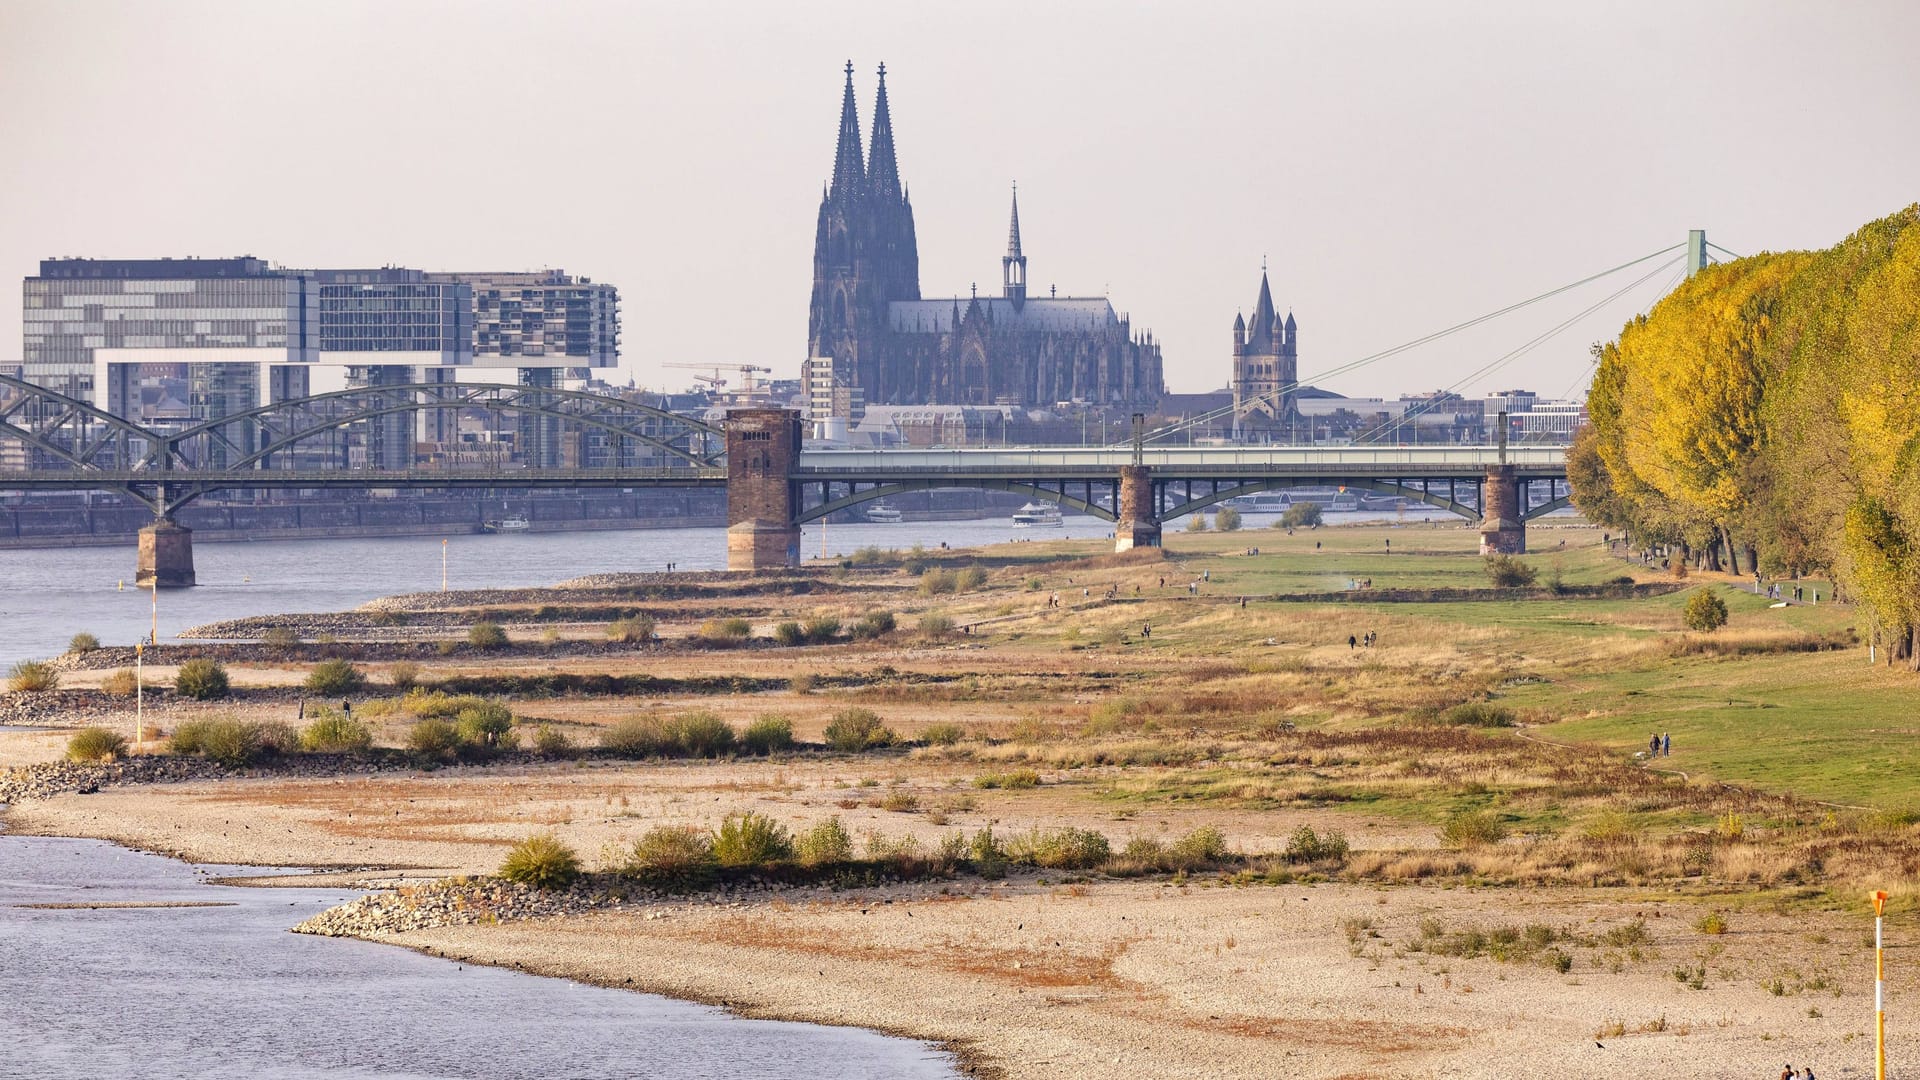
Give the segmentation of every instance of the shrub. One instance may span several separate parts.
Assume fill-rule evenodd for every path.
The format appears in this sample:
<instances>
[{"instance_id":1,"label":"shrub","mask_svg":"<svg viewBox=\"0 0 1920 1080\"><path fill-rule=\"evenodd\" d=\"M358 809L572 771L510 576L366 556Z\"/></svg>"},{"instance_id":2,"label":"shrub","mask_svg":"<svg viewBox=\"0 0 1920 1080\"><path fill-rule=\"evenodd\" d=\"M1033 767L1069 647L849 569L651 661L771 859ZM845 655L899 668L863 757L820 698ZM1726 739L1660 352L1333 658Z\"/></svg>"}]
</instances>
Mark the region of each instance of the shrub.
<instances>
[{"instance_id":1,"label":"shrub","mask_svg":"<svg viewBox=\"0 0 1920 1080\"><path fill-rule=\"evenodd\" d=\"M851 636L856 640L871 640L892 632L896 629L896 616L891 612L868 612L854 623L850 630Z\"/></svg>"},{"instance_id":2,"label":"shrub","mask_svg":"<svg viewBox=\"0 0 1920 1080\"><path fill-rule=\"evenodd\" d=\"M389 684L397 691L405 692L412 689L419 683L420 665L410 661L399 661L390 665L388 671Z\"/></svg>"},{"instance_id":3,"label":"shrub","mask_svg":"<svg viewBox=\"0 0 1920 1080\"><path fill-rule=\"evenodd\" d=\"M410 727L407 736L407 746L418 754L431 757L442 757L450 755L458 749L461 741L458 728L452 723L439 717L426 717L418 720Z\"/></svg>"},{"instance_id":4,"label":"shrub","mask_svg":"<svg viewBox=\"0 0 1920 1080\"><path fill-rule=\"evenodd\" d=\"M653 641L656 636L657 625L655 619L645 614L636 614L612 621L607 628L607 635L610 640L628 644L641 644Z\"/></svg>"},{"instance_id":5,"label":"shrub","mask_svg":"<svg viewBox=\"0 0 1920 1080\"><path fill-rule=\"evenodd\" d=\"M81 632L75 634L70 640L67 650L69 654L82 654L97 650L102 646L96 636L87 632Z\"/></svg>"},{"instance_id":6,"label":"shrub","mask_svg":"<svg viewBox=\"0 0 1920 1080\"><path fill-rule=\"evenodd\" d=\"M894 735L875 713L867 709L856 707L837 712L824 730L824 737L832 749L844 752L858 752L890 745L894 740Z\"/></svg>"},{"instance_id":7,"label":"shrub","mask_svg":"<svg viewBox=\"0 0 1920 1080\"><path fill-rule=\"evenodd\" d=\"M437 653L442 656L452 656L458 651L459 645L457 641L450 639L438 641L436 648Z\"/></svg>"},{"instance_id":8,"label":"shrub","mask_svg":"<svg viewBox=\"0 0 1920 1080\"><path fill-rule=\"evenodd\" d=\"M929 725L920 732L921 741L931 746L951 746L961 741L965 733L964 729L959 725L951 722L942 722Z\"/></svg>"},{"instance_id":9,"label":"shrub","mask_svg":"<svg viewBox=\"0 0 1920 1080\"><path fill-rule=\"evenodd\" d=\"M489 621L480 621L470 626L467 636L468 644L478 649L489 650L506 647L510 642L505 631L499 624Z\"/></svg>"},{"instance_id":10,"label":"shrub","mask_svg":"<svg viewBox=\"0 0 1920 1080\"><path fill-rule=\"evenodd\" d=\"M1494 585L1503 588L1516 588L1533 586L1537 578L1536 569L1507 554L1489 554L1484 559L1485 570Z\"/></svg>"},{"instance_id":11,"label":"shrub","mask_svg":"<svg viewBox=\"0 0 1920 1080\"><path fill-rule=\"evenodd\" d=\"M976 787L984 789L1003 789L1013 790L1031 788L1039 785L1039 775L1032 769L1022 769L1004 774L987 774L977 777L974 782Z\"/></svg>"},{"instance_id":12,"label":"shrub","mask_svg":"<svg viewBox=\"0 0 1920 1080\"><path fill-rule=\"evenodd\" d=\"M450 695L440 691L428 691L416 688L405 695L399 702L400 708L414 716L422 718L450 718L455 717L462 711L486 700L476 695Z\"/></svg>"},{"instance_id":13,"label":"shrub","mask_svg":"<svg viewBox=\"0 0 1920 1080\"><path fill-rule=\"evenodd\" d=\"M919 801L916 795L902 791L892 791L883 797L877 804L879 808L890 812L905 813L912 813L917 811L919 807Z\"/></svg>"},{"instance_id":14,"label":"shrub","mask_svg":"<svg viewBox=\"0 0 1920 1080\"><path fill-rule=\"evenodd\" d=\"M732 728L713 712L699 711L678 717L671 725L676 749L690 756L711 758L726 754L733 748L735 737Z\"/></svg>"},{"instance_id":15,"label":"shrub","mask_svg":"<svg viewBox=\"0 0 1920 1080\"><path fill-rule=\"evenodd\" d=\"M298 632L292 628L275 626L262 633L261 640L263 644L280 649L288 649L300 644L301 638Z\"/></svg>"},{"instance_id":16,"label":"shrub","mask_svg":"<svg viewBox=\"0 0 1920 1080\"><path fill-rule=\"evenodd\" d=\"M1483 727L1511 727L1516 725L1516 718L1511 710L1485 702L1466 702L1448 709L1441 717L1446 724Z\"/></svg>"},{"instance_id":17,"label":"shrub","mask_svg":"<svg viewBox=\"0 0 1920 1080\"><path fill-rule=\"evenodd\" d=\"M1319 504L1312 502L1298 502L1290 505L1277 521L1275 527L1284 528L1316 527L1322 523L1323 510Z\"/></svg>"},{"instance_id":18,"label":"shrub","mask_svg":"<svg viewBox=\"0 0 1920 1080\"><path fill-rule=\"evenodd\" d=\"M969 858L976 873L988 878L1004 877L1010 858L1003 844L993 834L989 826L974 834L969 844Z\"/></svg>"},{"instance_id":19,"label":"shrub","mask_svg":"<svg viewBox=\"0 0 1920 1080\"><path fill-rule=\"evenodd\" d=\"M181 664L177 671L174 683L175 692L185 697L196 700L209 700L227 697L230 691L228 675L223 665L217 661L209 659L190 659Z\"/></svg>"},{"instance_id":20,"label":"shrub","mask_svg":"<svg viewBox=\"0 0 1920 1080\"><path fill-rule=\"evenodd\" d=\"M1729 928L1729 921L1723 912L1715 911L1707 914L1695 922L1695 927L1699 932L1709 935L1723 935L1727 933Z\"/></svg>"},{"instance_id":21,"label":"shrub","mask_svg":"<svg viewBox=\"0 0 1920 1080\"><path fill-rule=\"evenodd\" d=\"M708 642L722 644L731 644L743 642L751 636L751 623L743 618L732 618L706 620L700 629L698 636Z\"/></svg>"},{"instance_id":22,"label":"shrub","mask_svg":"<svg viewBox=\"0 0 1920 1080\"><path fill-rule=\"evenodd\" d=\"M727 816L714 836L713 853L720 865L728 867L750 867L785 861L793 856L793 843L788 830L770 817L754 812Z\"/></svg>"},{"instance_id":23,"label":"shrub","mask_svg":"<svg viewBox=\"0 0 1920 1080\"><path fill-rule=\"evenodd\" d=\"M810 643L828 643L838 636L841 630L841 619L831 615L818 615L809 619L804 626L804 637Z\"/></svg>"},{"instance_id":24,"label":"shrub","mask_svg":"<svg viewBox=\"0 0 1920 1080\"><path fill-rule=\"evenodd\" d=\"M948 615L941 612L929 612L921 615L917 625L917 630L922 637L937 639L950 635L954 629L954 620Z\"/></svg>"},{"instance_id":25,"label":"shrub","mask_svg":"<svg viewBox=\"0 0 1920 1080\"><path fill-rule=\"evenodd\" d=\"M469 745L495 748L512 745L513 715L506 705L493 701L483 701L463 709L457 714L455 723L460 740Z\"/></svg>"},{"instance_id":26,"label":"shrub","mask_svg":"<svg viewBox=\"0 0 1920 1080\"><path fill-rule=\"evenodd\" d=\"M103 692L116 697L130 697L135 695L139 688L138 678L134 670L122 668L104 677L101 686Z\"/></svg>"},{"instance_id":27,"label":"shrub","mask_svg":"<svg viewBox=\"0 0 1920 1080\"><path fill-rule=\"evenodd\" d=\"M665 755L674 747L674 737L667 721L658 715L643 713L633 715L614 723L600 733L600 747L623 756L641 757Z\"/></svg>"},{"instance_id":28,"label":"shrub","mask_svg":"<svg viewBox=\"0 0 1920 1080\"><path fill-rule=\"evenodd\" d=\"M647 831L628 849L619 853L608 869L654 888L670 891L685 891L702 887L712 880L718 863L714 853L712 838L707 831L691 826L657 826Z\"/></svg>"},{"instance_id":29,"label":"shrub","mask_svg":"<svg viewBox=\"0 0 1920 1080\"><path fill-rule=\"evenodd\" d=\"M204 718L178 724L170 741L170 749L176 753L199 753L228 767L239 768L299 746L299 739L286 725L257 723L228 718Z\"/></svg>"},{"instance_id":30,"label":"shrub","mask_svg":"<svg viewBox=\"0 0 1920 1080\"><path fill-rule=\"evenodd\" d=\"M1070 827L1054 829L1035 829L1024 836L1016 838L1009 846L1009 855L1014 861L1049 869L1092 869L1107 861L1111 853L1109 842L1105 836L1095 831Z\"/></svg>"},{"instance_id":31,"label":"shrub","mask_svg":"<svg viewBox=\"0 0 1920 1080\"><path fill-rule=\"evenodd\" d=\"M959 572L956 580L956 587L958 591L973 591L985 586L988 576L985 569L977 566L970 566Z\"/></svg>"},{"instance_id":32,"label":"shrub","mask_svg":"<svg viewBox=\"0 0 1920 1080\"><path fill-rule=\"evenodd\" d=\"M328 710L301 730L299 740L302 749L313 752L349 752L365 750L372 745L372 729L365 723Z\"/></svg>"},{"instance_id":33,"label":"shrub","mask_svg":"<svg viewBox=\"0 0 1920 1080\"><path fill-rule=\"evenodd\" d=\"M1499 842L1506 834L1505 827L1498 817L1487 810L1459 812L1448 819L1441 831L1442 839L1448 846L1458 848L1471 848Z\"/></svg>"},{"instance_id":34,"label":"shrub","mask_svg":"<svg viewBox=\"0 0 1920 1080\"><path fill-rule=\"evenodd\" d=\"M532 749L543 756L557 757L570 755L573 749L572 741L566 734L549 723L542 723L534 729L532 737Z\"/></svg>"},{"instance_id":35,"label":"shrub","mask_svg":"<svg viewBox=\"0 0 1920 1080\"><path fill-rule=\"evenodd\" d=\"M1685 625L1690 629L1702 632L1710 632L1726 624L1728 617L1728 608L1719 595L1710 588L1700 588L1690 594L1684 606L1682 615Z\"/></svg>"},{"instance_id":36,"label":"shrub","mask_svg":"<svg viewBox=\"0 0 1920 1080\"><path fill-rule=\"evenodd\" d=\"M795 841L795 853L800 863L809 866L847 862L853 858L853 840L837 816L818 823L801 833Z\"/></svg>"},{"instance_id":37,"label":"shrub","mask_svg":"<svg viewBox=\"0 0 1920 1080\"><path fill-rule=\"evenodd\" d=\"M1168 846L1168 856L1177 868L1194 869L1224 861L1229 855L1224 835L1217 827L1203 826L1189 832Z\"/></svg>"},{"instance_id":38,"label":"shrub","mask_svg":"<svg viewBox=\"0 0 1920 1080\"><path fill-rule=\"evenodd\" d=\"M123 754L129 740L116 732L98 726L83 728L75 732L68 740L66 755L68 760L83 763L111 761Z\"/></svg>"},{"instance_id":39,"label":"shrub","mask_svg":"<svg viewBox=\"0 0 1920 1080\"><path fill-rule=\"evenodd\" d=\"M57 689L61 680L60 673L47 662L36 660L22 660L14 664L9 671L8 688L16 692L45 692Z\"/></svg>"},{"instance_id":40,"label":"shrub","mask_svg":"<svg viewBox=\"0 0 1920 1080\"><path fill-rule=\"evenodd\" d=\"M501 865L500 876L510 881L544 890L562 889L570 885L580 874L579 861L573 850L549 832L532 835L515 844Z\"/></svg>"},{"instance_id":41,"label":"shrub","mask_svg":"<svg viewBox=\"0 0 1920 1080\"><path fill-rule=\"evenodd\" d=\"M1349 852L1348 842L1343 833L1331 829L1323 834L1317 832L1310 826L1302 824L1291 834L1284 856L1289 862L1304 863L1344 860Z\"/></svg>"},{"instance_id":42,"label":"shrub","mask_svg":"<svg viewBox=\"0 0 1920 1080\"><path fill-rule=\"evenodd\" d=\"M926 595L937 595L952 594L958 590L958 577L953 571L945 569L928 570L920 576L919 591Z\"/></svg>"},{"instance_id":43,"label":"shrub","mask_svg":"<svg viewBox=\"0 0 1920 1080\"><path fill-rule=\"evenodd\" d=\"M1241 514L1238 510L1230 506L1223 506L1215 513L1214 527L1220 531L1236 531L1240 529L1243 523Z\"/></svg>"},{"instance_id":44,"label":"shrub","mask_svg":"<svg viewBox=\"0 0 1920 1080\"><path fill-rule=\"evenodd\" d=\"M768 714L758 717L750 723L740 737L740 743L747 752L764 755L791 749L794 744L792 722L784 716Z\"/></svg>"},{"instance_id":45,"label":"shrub","mask_svg":"<svg viewBox=\"0 0 1920 1080\"><path fill-rule=\"evenodd\" d=\"M804 628L797 621L783 621L776 625L773 632L775 641L781 646L792 647L804 644L807 638Z\"/></svg>"},{"instance_id":46,"label":"shrub","mask_svg":"<svg viewBox=\"0 0 1920 1080\"><path fill-rule=\"evenodd\" d=\"M304 683L306 689L311 692L328 696L353 694L364 688L366 680L364 674L350 662L340 659L329 659L315 665L310 671Z\"/></svg>"}]
</instances>

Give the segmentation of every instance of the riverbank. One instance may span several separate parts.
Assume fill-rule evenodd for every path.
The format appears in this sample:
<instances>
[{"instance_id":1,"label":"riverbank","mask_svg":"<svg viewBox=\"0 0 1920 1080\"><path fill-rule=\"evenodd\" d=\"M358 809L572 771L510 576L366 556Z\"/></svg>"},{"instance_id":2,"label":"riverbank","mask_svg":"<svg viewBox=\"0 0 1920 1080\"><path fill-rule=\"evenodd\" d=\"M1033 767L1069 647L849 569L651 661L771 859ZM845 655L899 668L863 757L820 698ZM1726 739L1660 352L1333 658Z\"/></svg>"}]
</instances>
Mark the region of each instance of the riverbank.
<instances>
[{"instance_id":1,"label":"riverbank","mask_svg":"<svg viewBox=\"0 0 1920 1080\"><path fill-rule=\"evenodd\" d=\"M1858 1061L1872 981L1857 899L1869 885L1896 892L1896 928L1920 886L1920 833L1908 818L1823 805L1893 806L1905 794L1884 730L1905 714L1912 683L1851 656L1846 608L1775 608L1718 583L1734 622L1713 636L1686 632L1671 580L1608 558L1590 529L1537 529L1533 566L1563 590L1491 594L1471 530L1387 527L1169 536L1170 549L1114 556L1108 542L1063 540L943 554L929 567L904 552L782 577L593 577L585 589L425 594L382 602L389 637L490 612L516 644L500 652L424 657L413 677L444 692L489 694L511 710L520 739L561 737L574 751L367 772L205 777L47 796L8 809L9 828L42 835L94 835L203 860L363 869L354 880L414 888L323 915L324 929L484 963L718 1003L743 1013L896 1031L964 1048L972 1067L1008 1076L1757 1075L1790 1058L1831 1075ZM917 867L912 874L811 878L788 867L718 891L664 898L623 879L625 855L656 828L713 832L749 813L793 841L835 822L855 860ZM312 660L263 654L230 661L239 703L169 703L169 722L205 713L271 720ZM535 894L492 878L513 843L549 831L594 875L573 893ZM353 699L380 753L401 755L433 697L407 698L370 664L371 687ZM694 722L734 738L780 719L806 749L757 754L661 744L651 733ZM639 607L669 644L594 655L546 649L539 635L606 642L606 624ZM829 731L867 713L888 732L884 749L828 751ZM1647 769L1615 731L1670 731L1675 755ZM1368 580L1396 602L1272 600L1338 588L1328 580ZM0 762L29 753L25 735L4 734ZM1871 746L1885 783L1850 765ZM1920 978L1898 969L1893 993L1920 992ZM1817 745L1777 729L1817 723ZM714 638L732 609L743 637Z\"/></svg>"}]
</instances>

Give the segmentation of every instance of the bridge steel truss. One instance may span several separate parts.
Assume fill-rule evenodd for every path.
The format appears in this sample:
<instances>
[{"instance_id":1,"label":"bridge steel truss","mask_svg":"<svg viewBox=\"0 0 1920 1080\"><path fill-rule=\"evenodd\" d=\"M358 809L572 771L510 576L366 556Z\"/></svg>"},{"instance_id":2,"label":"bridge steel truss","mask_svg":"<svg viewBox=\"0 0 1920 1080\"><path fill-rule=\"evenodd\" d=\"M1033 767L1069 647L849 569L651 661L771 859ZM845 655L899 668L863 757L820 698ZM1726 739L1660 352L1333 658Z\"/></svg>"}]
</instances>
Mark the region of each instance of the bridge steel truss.
<instances>
[{"instance_id":1,"label":"bridge steel truss","mask_svg":"<svg viewBox=\"0 0 1920 1080\"><path fill-rule=\"evenodd\" d=\"M146 428L79 400L12 377L0 376L0 449L12 440L22 448L30 469L0 471L0 487L16 490L103 490L129 495L163 518L204 493L230 489L627 487L724 485L724 436L712 426L640 403L572 391L501 384L436 383L356 388L273 403L176 430ZM370 425L384 417L479 410L496 418L539 416L580 432L582 465L563 468L452 467L444 469L385 469L354 467L351 450Z\"/></svg>"}]
</instances>

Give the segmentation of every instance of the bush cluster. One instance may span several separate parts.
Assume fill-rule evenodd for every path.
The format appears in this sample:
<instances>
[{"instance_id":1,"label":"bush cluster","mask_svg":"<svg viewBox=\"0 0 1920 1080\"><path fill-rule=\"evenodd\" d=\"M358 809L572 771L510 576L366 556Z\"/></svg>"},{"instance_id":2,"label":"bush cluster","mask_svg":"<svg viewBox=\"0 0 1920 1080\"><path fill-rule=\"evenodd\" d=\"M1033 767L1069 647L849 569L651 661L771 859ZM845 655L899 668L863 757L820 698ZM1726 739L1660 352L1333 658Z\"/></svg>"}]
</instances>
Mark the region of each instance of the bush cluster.
<instances>
[{"instance_id":1,"label":"bush cluster","mask_svg":"<svg viewBox=\"0 0 1920 1080\"><path fill-rule=\"evenodd\" d=\"M643 644L655 640L657 628L655 618L645 614L637 614L612 621L607 628L607 635L610 640L628 644Z\"/></svg>"},{"instance_id":2,"label":"bush cluster","mask_svg":"<svg viewBox=\"0 0 1920 1080\"><path fill-rule=\"evenodd\" d=\"M1224 835L1219 829L1209 826L1196 829L1169 843L1155 837L1137 836L1130 839L1112 870L1124 872L1189 872L1211 868L1230 859Z\"/></svg>"},{"instance_id":3,"label":"bush cluster","mask_svg":"<svg viewBox=\"0 0 1920 1080\"><path fill-rule=\"evenodd\" d=\"M1094 869L1105 863L1111 855L1110 841L1102 834L1091 830L1068 827L1051 829L1036 828L1011 840L1006 849L1009 858L1016 863L1050 869Z\"/></svg>"},{"instance_id":4,"label":"bush cluster","mask_svg":"<svg viewBox=\"0 0 1920 1080\"><path fill-rule=\"evenodd\" d=\"M59 672L45 661L33 660L24 660L14 663L9 671L8 689L15 692L45 692L57 689L61 681Z\"/></svg>"},{"instance_id":5,"label":"bush cluster","mask_svg":"<svg viewBox=\"0 0 1920 1080\"><path fill-rule=\"evenodd\" d=\"M70 640L67 650L69 654L83 654L97 650L102 646L99 640L94 634L86 632L75 633Z\"/></svg>"},{"instance_id":6,"label":"bush cluster","mask_svg":"<svg viewBox=\"0 0 1920 1080\"><path fill-rule=\"evenodd\" d=\"M66 754L68 760L78 763L105 762L115 760L124 753L128 744L126 737L108 729L96 726L83 728L75 732L68 740Z\"/></svg>"},{"instance_id":7,"label":"bush cluster","mask_svg":"<svg viewBox=\"0 0 1920 1080\"><path fill-rule=\"evenodd\" d=\"M300 737L286 724L247 721L225 717L206 717L184 722L177 726L170 740L170 751L181 754L200 754L227 767L240 768L294 750L300 745Z\"/></svg>"},{"instance_id":8,"label":"bush cluster","mask_svg":"<svg viewBox=\"0 0 1920 1080\"><path fill-rule=\"evenodd\" d=\"M1511 727L1516 725L1516 718L1512 710L1486 702L1465 702L1449 709L1441 716L1444 723L1456 725L1484 727Z\"/></svg>"},{"instance_id":9,"label":"bush cluster","mask_svg":"<svg viewBox=\"0 0 1920 1080\"><path fill-rule=\"evenodd\" d=\"M871 640L892 632L896 629L896 618L893 612L886 611L866 613L852 625L849 632L856 641Z\"/></svg>"},{"instance_id":10,"label":"bush cluster","mask_svg":"<svg viewBox=\"0 0 1920 1080\"><path fill-rule=\"evenodd\" d=\"M790 750L795 744L791 720L783 716L770 714L758 717L740 734L739 743L745 752L763 755Z\"/></svg>"},{"instance_id":11,"label":"bush cluster","mask_svg":"<svg viewBox=\"0 0 1920 1080\"><path fill-rule=\"evenodd\" d=\"M509 645L509 640L504 628L497 623L489 621L481 621L473 624L468 630L467 641L469 645L478 649L489 650L503 648Z\"/></svg>"},{"instance_id":12,"label":"bush cluster","mask_svg":"<svg viewBox=\"0 0 1920 1080\"><path fill-rule=\"evenodd\" d=\"M1275 527L1284 528L1316 527L1322 523L1323 510L1317 503L1309 502L1292 503L1276 522Z\"/></svg>"},{"instance_id":13,"label":"bush cluster","mask_svg":"<svg viewBox=\"0 0 1920 1080\"><path fill-rule=\"evenodd\" d=\"M527 837L514 845L500 869L500 876L514 882L545 890L566 888L578 877L580 870L579 861L573 850L551 833L541 833Z\"/></svg>"},{"instance_id":14,"label":"bush cluster","mask_svg":"<svg viewBox=\"0 0 1920 1080\"><path fill-rule=\"evenodd\" d=\"M177 670L174 685L174 691L184 697L196 700L211 700L227 697L230 691L229 679L224 665L212 659L190 659L181 664Z\"/></svg>"},{"instance_id":15,"label":"bush cluster","mask_svg":"<svg viewBox=\"0 0 1920 1080\"><path fill-rule=\"evenodd\" d=\"M102 691L109 695L122 698L135 696L139 689L138 676L133 669L122 668L117 670L103 678L101 685Z\"/></svg>"},{"instance_id":16,"label":"bush cluster","mask_svg":"<svg viewBox=\"0 0 1920 1080\"><path fill-rule=\"evenodd\" d=\"M825 728L823 734L829 747L837 751L855 753L891 745L895 740L894 734L875 713L865 708L854 707L837 712Z\"/></svg>"},{"instance_id":17,"label":"bush cluster","mask_svg":"<svg viewBox=\"0 0 1920 1080\"><path fill-rule=\"evenodd\" d=\"M329 696L348 695L360 692L365 687L366 681L364 674L353 664L343 659L329 659L316 664L309 672L304 684L309 692Z\"/></svg>"},{"instance_id":18,"label":"bush cluster","mask_svg":"<svg viewBox=\"0 0 1920 1080\"><path fill-rule=\"evenodd\" d=\"M916 628L920 635L927 638L936 639L946 637L952 633L955 625L952 617L942 612L928 612L921 615Z\"/></svg>"},{"instance_id":19,"label":"bush cluster","mask_svg":"<svg viewBox=\"0 0 1920 1080\"><path fill-rule=\"evenodd\" d=\"M1214 527L1220 531L1236 531L1240 529L1243 523L1242 516L1238 510L1230 506L1221 506L1215 514Z\"/></svg>"},{"instance_id":20,"label":"bush cluster","mask_svg":"<svg viewBox=\"0 0 1920 1080\"><path fill-rule=\"evenodd\" d=\"M1690 629L1702 632L1710 632L1726 624L1729 616L1728 609L1723 599L1712 588L1700 588L1691 593L1685 603L1682 615L1685 625Z\"/></svg>"},{"instance_id":21,"label":"bush cluster","mask_svg":"<svg viewBox=\"0 0 1920 1080\"><path fill-rule=\"evenodd\" d=\"M1458 812L1446 821L1441 832L1442 839L1450 848L1471 848L1497 843L1506 836L1505 826L1497 816L1488 810Z\"/></svg>"},{"instance_id":22,"label":"bush cluster","mask_svg":"<svg viewBox=\"0 0 1920 1080\"><path fill-rule=\"evenodd\" d=\"M751 624L746 618L733 617L710 619L703 623L697 635L702 641L711 645L737 645L745 642L751 637Z\"/></svg>"},{"instance_id":23,"label":"bush cluster","mask_svg":"<svg viewBox=\"0 0 1920 1080\"><path fill-rule=\"evenodd\" d=\"M1348 855L1349 845L1343 833L1333 830L1320 834L1308 825L1302 825L1290 836L1284 856L1287 861L1295 863L1310 863L1344 861Z\"/></svg>"},{"instance_id":24,"label":"bush cluster","mask_svg":"<svg viewBox=\"0 0 1920 1080\"><path fill-rule=\"evenodd\" d=\"M1537 579L1537 569L1508 554L1489 554L1484 559L1485 570L1495 587L1510 588L1531 587Z\"/></svg>"},{"instance_id":25,"label":"bush cluster","mask_svg":"<svg viewBox=\"0 0 1920 1080\"><path fill-rule=\"evenodd\" d=\"M420 669L419 664L409 661L400 661L390 664L388 671L388 681L393 688L404 693L415 688L419 681Z\"/></svg>"},{"instance_id":26,"label":"bush cluster","mask_svg":"<svg viewBox=\"0 0 1920 1080\"><path fill-rule=\"evenodd\" d=\"M368 749L372 743L372 730L366 723L324 708L318 717L301 730L299 737L300 748L312 752L356 752Z\"/></svg>"},{"instance_id":27,"label":"bush cluster","mask_svg":"<svg viewBox=\"0 0 1920 1080\"><path fill-rule=\"evenodd\" d=\"M791 835L785 827L768 816L754 812L727 816L713 836L713 851L718 864L724 867L751 867L787 861L793 857L794 849Z\"/></svg>"},{"instance_id":28,"label":"bush cluster","mask_svg":"<svg viewBox=\"0 0 1920 1080\"><path fill-rule=\"evenodd\" d=\"M731 751L736 741L732 727L712 712L699 711L670 717L647 713L632 715L602 730L599 741L602 748L623 756L636 757L720 757Z\"/></svg>"},{"instance_id":29,"label":"bush cluster","mask_svg":"<svg viewBox=\"0 0 1920 1080\"><path fill-rule=\"evenodd\" d=\"M712 835L707 831L693 826L657 826L647 831L628 848L610 847L609 870L647 886L666 891L686 891L704 887L713 879L719 864L714 852Z\"/></svg>"}]
</instances>

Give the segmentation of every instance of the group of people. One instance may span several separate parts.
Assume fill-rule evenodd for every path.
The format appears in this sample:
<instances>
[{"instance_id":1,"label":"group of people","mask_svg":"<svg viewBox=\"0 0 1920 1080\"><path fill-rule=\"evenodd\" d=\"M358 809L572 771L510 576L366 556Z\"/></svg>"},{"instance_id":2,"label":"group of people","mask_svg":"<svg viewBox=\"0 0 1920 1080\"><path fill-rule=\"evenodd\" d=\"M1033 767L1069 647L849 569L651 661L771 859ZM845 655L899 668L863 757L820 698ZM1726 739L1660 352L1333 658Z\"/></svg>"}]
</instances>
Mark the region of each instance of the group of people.
<instances>
[{"instance_id":1,"label":"group of people","mask_svg":"<svg viewBox=\"0 0 1920 1080\"><path fill-rule=\"evenodd\" d=\"M1656 733L1650 736L1648 757L1657 757L1670 756L1671 750L1671 740L1670 733Z\"/></svg>"},{"instance_id":2,"label":"group of people","mask_svg":"<svg viewBox=\"0 0 1920 1080\"><path fill-rule=\"evenodd\" d=\"M1783 1067L1779 1080L1816 1080L1815 1074L1810 1067L1798 1071L1789 1063Z\"/></svg>"},{"instance_id":3,"label":"group of people","mask_svg":"<svg viewBox=\"0 0 1920 1080\"><path fill-rule=\"evenodd\" d=\"M1369 630L1362 636L1349 635L1349 649L1364 648L1372 648L1377 640L1377 632Z\"/></svg>"}]
</instances>

